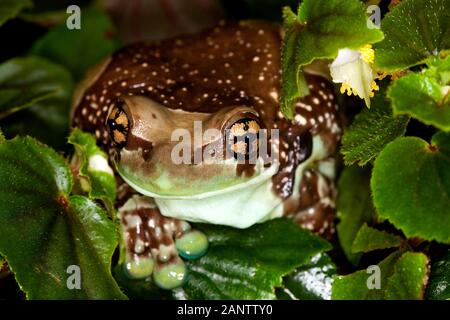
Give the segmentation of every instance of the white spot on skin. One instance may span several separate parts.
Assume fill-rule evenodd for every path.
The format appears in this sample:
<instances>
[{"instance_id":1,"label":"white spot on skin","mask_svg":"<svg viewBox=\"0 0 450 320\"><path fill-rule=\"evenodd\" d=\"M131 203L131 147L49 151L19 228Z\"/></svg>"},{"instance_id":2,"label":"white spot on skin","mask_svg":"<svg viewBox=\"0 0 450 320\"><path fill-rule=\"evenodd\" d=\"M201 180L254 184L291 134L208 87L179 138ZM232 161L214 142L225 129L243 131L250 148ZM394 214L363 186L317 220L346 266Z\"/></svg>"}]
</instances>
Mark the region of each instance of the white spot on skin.
<instances>
[{"instance_id":1,"label":"white spot on skin","mask_svg":"<svg viewBox=\"0 0 450 320\"><path fill-rule=\"evenodd\" d=\"M309 105L305 104L301 102L297 102L296 105L296 106L306 110L310 112L312 111L312 107Z\"/></svg>"},{"instance_id":2,"label":"white spot on skin","mask_svg":"<svg viewBox=\"0 0 450 320\"><path fill-rule=\"evenodd\" d=\"M139 254L144 252L145 248L145 244L141 239L137 239L135 243L134 250L135 253Z\"/></svg>"},{"instance_id":3,"label":"white spot on skin","mask_svg":"<svg viewBox=\"0 0 450 320\"><path fill-rule=\"evenodd\" d=\"M294 119L298 124L302 125L306 125L307 121L303 116L297 114L294 118Z\"/></svg>"},{"instance_id":4,"label":"white spot on skin","mask_svg":"<svg viewBox=\"0 0 450 320\"><path fill-rule=\"evenodd\" d=\"M141 218L137 215L126 215L125 218L127 225L130 228L135 228L142 224L142 222Z\"/></svg>"},{"instance_id":5,"label":"white spot on skin","mask_svg":"<svg viewBox=\"0 0 450 320\"><path fill-rule=\"evenodd\" d=\"M270 95L275 101L278 101L278 95L277 91L272 91L271 90Z\"/></svg>"}]
</instances>

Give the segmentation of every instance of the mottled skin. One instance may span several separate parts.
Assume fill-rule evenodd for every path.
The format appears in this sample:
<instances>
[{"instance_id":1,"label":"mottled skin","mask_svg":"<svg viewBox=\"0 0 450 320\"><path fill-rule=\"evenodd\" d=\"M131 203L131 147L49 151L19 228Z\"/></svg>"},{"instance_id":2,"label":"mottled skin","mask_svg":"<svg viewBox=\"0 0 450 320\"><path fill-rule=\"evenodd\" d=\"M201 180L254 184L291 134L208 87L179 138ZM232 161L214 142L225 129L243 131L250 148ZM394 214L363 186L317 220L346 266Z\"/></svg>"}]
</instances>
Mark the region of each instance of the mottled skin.
<instances>
[{"instance_id":1,"label":"mottled skin","mask_svg":"<svg viewBox=\"0 0 450 320\"><path fill-rule=\"evenodd\" d=\"M220 25L204 33L158 42L133 44L121 49L90 73L79 89L74 102L73 125L95 134L99 145L109 151L122 176L145 185L144 189L154 194L182 196L213 190L217 190L249 181L261 173L251 164L235 164L226 167L218 163L199 165L174 164L169 154L175 143L170 141L171 134L177 127L192 131L193 120L202 120L204 129L215 128L222 130L232 121L252 116L261 128L280 130L279 141L270 141L279 144L279 161L276 172L271 178L271 191L282 204L282 214L290 216L305 227L324 235L332 234L334 213L333 158L341 133L338 118L338 109L331 84L324 77L306 73L311 94L295 102L296 115L292 121L285 119L279 111L280 78L281 74L280 61L281 32L277 26L262 22L240 22ZM179 263L179 259L173 240L189 231L188 224L176 219L162 216L155 205L144 205L135 197L119 210L129 257L153 256L160 268L166 263ZM323 144L319 158L314 158L302 172L303 178L295 184L296 168L311 156L315 136L319 137ZM119 187L119 204L124 204L135 191L124 184ZM108 127L107 116L125 124L119 132ZM169 179L171 188L155 182L163 174ZM130 216L139 216L139 223L130 224ZM117 106L125 106L125 113L118 112ZM143 246L136 246L137 239L142 240Z\"/></svg>"}]
</instances>

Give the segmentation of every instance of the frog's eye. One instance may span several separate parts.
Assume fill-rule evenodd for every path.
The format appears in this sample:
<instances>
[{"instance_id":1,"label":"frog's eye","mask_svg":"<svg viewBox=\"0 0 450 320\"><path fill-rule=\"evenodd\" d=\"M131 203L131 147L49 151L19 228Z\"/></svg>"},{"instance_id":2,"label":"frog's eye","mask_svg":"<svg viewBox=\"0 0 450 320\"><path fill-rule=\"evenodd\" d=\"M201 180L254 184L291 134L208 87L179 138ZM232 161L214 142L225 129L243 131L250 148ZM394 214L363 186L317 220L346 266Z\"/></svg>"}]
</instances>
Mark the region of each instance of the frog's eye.
<instances>
[{"instance_id":1,"label":"frog's eye","mask_svg":"<svg viewBox=\"0 0 450 320\"><path fill-rule=\"evenodd\" d=\"M127 114L124 109L123 103L115 103L112 107L108 116L106 123L110 136L112 140L117 147L121 148L125 146L127 141L130 128L130 120Z\"/></svg>"},{"instance_id":2,"label":"frog's eye","mask_svg":"<svg viewBox=\"0 0 450 320\"><path fill-rule=\"evenodd\" d=\"M233 153L235 158L240 158L244 157L247 161L252 155L256 155L258 148L258 134L261 127L257 119L248 117L239 119L231 124L228 135L229 139L229 150Z\"/></svg>"}]
</instances>

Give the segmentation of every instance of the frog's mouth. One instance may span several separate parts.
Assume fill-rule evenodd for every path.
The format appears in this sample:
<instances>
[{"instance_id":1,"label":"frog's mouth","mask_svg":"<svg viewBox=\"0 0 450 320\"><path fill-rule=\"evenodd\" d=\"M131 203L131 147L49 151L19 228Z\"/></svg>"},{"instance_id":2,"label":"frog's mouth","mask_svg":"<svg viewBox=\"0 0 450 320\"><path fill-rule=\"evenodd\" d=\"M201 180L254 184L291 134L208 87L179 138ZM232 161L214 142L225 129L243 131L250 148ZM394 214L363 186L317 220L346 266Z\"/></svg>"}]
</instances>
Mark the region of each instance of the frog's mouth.
<instances>
[{"instance_id":1,"label":"frog's mouth","mask_svg":"<svg viewBox=\"0 0 450 320\"><path fill-rule=\"evenodd\" d=\"M278 163L274 163L269 167L264 169L260 173L249 179L226 187L204 192L185 194L162 194L150 191L135 180L127 175L120 166L116 166L117 170L124 181L130 185L133 189L144 195L157 199L198 200L214 197L222 194L235 193L245 189L253 188L271 179L274 174L278 171Z\"/></svg>"},{"instance_id":2,"label":"frog's mouth","mask_svg":"<svg viewBox=\"0 0 450 320\"><path fill-rule=\"evenodd\" d=\"M262 222L269 219L277 216L281 216L282 212L281 204L283 200L272 191L272 177L278 170L278 164L273 164L258 175L244 182L221 189L196 194L187 196L183 195L179 196L175 195L161 195L148 191L124 176L124 180L137 191L146 196L153 197L160 210L163 215L193 222L199 222L225 225L240 228L246 228L256 223Z\"/></svg>"}]
</instances>

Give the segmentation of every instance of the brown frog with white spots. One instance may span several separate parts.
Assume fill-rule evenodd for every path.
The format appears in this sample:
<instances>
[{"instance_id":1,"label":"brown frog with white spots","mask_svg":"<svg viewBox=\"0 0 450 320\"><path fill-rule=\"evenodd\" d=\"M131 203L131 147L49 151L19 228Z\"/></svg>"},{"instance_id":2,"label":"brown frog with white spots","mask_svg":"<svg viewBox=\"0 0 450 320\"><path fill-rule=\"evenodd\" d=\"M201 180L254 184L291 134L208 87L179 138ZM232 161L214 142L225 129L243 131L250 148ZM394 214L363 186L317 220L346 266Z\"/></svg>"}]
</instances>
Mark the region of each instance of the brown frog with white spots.
<instances>
[{"instance_id":1,"label":"brown frog with white spots","mask_svg":"<svg viewBox=\"0 0 450 320\"><path fill-rule=\"evenodd\" d=\"M94 134L99 144L106 150L121 182L119 186L118 214L122 227L123 244L126 254L126 270L132 278L146 278L152 275L155 282L163 288L172 288L182 284L186 271L181 257L194 260L206 252L207 240L202 233L192 230L188 222L202 222L244 228L273 218L289 216L306 228L323 235L330 235L333 231L335 189L333 183L335 169L333 156L341 134L333 86L326 78L316 74L305 73L311 94L295 101L295 118L288 121L279 111L281 29L271 23L253 22L224 23L204 33L157 42L132 44L116 52L88 74L76 93L72 113L73 125ZM263 154L262 141L268 146Z\"/></svg>"}]
</instances>

